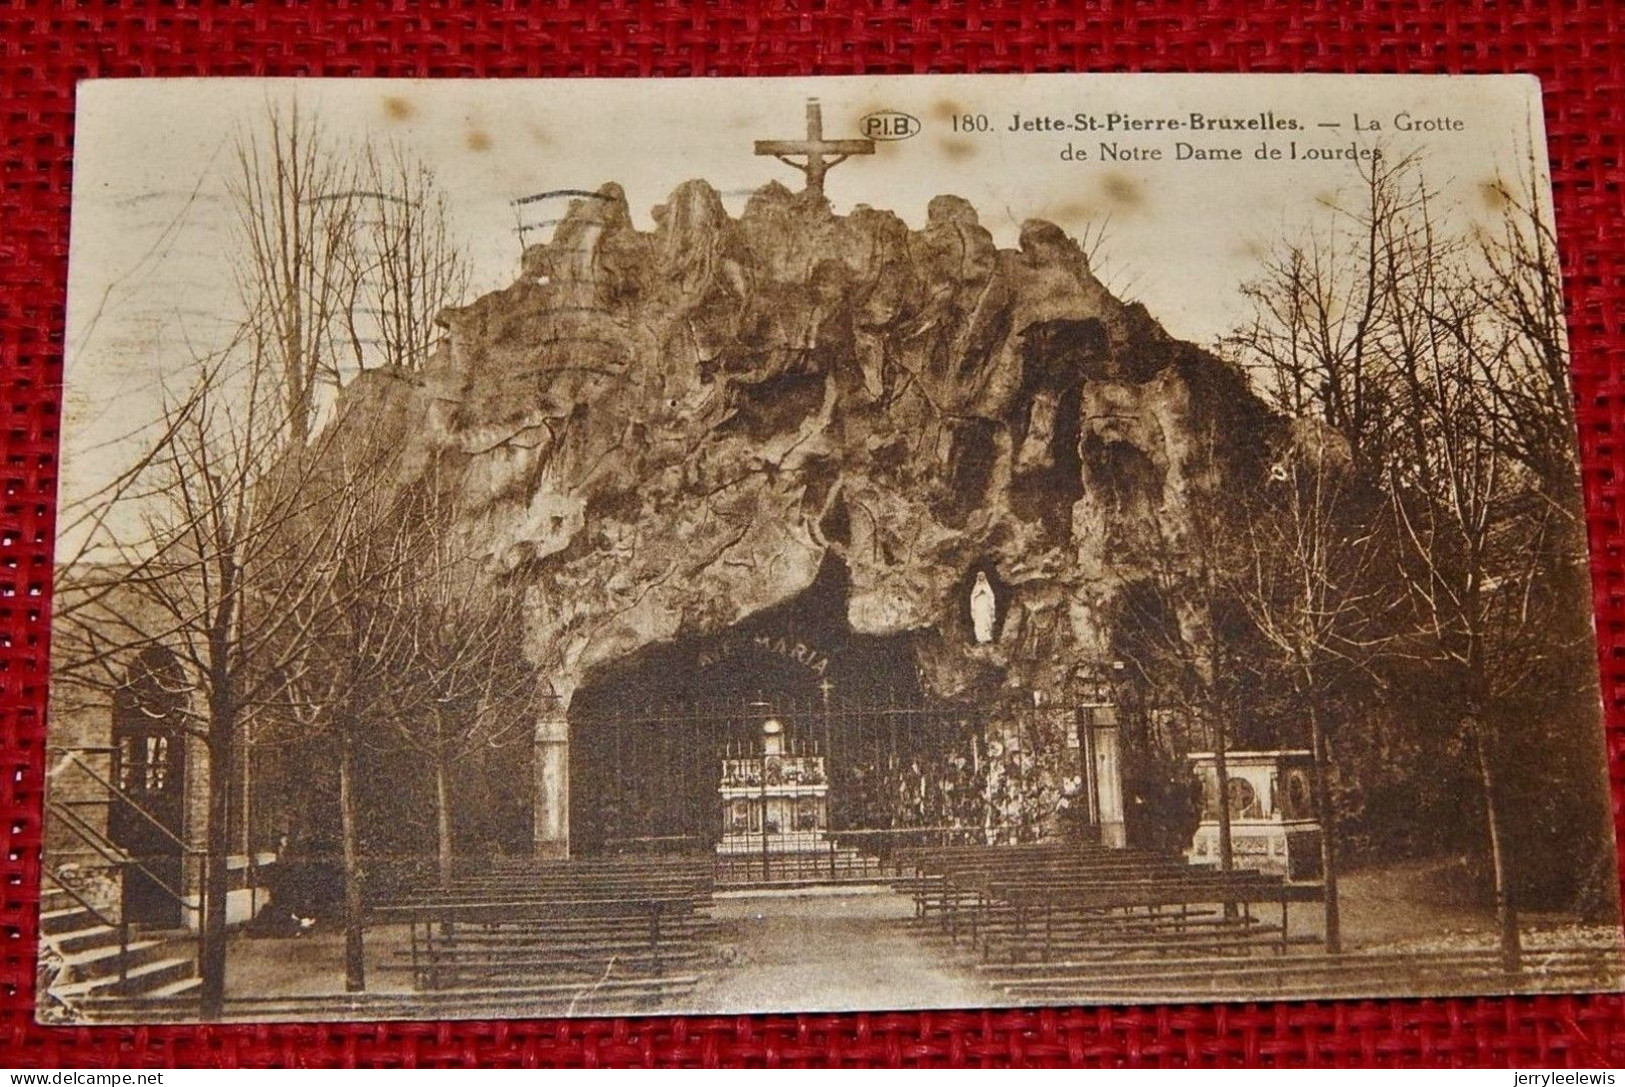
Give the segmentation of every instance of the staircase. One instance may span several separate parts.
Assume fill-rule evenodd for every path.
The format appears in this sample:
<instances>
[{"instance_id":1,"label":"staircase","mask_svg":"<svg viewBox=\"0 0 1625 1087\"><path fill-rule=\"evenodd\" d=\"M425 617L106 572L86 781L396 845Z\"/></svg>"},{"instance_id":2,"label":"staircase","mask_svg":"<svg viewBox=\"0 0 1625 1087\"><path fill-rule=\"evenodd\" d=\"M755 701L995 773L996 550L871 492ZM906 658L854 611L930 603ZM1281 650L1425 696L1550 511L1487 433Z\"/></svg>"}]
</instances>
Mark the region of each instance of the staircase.
<instances>
[{"instance_id":1,"label":"staircase","mask_svg":"<svg viewBox=\"0 0 1625 1087\"><path fill-rule=\"evenodd\" d=\"M76 880L69 883L48 869L42 879L40 917L40 964L44 973L39 997L41 1018L114 1020L173 1018L199 989L196 935L183 929L160 929L122 922L120 912L85 893ZM183 912L197 909L109 835L110 813L116 805L149 823L183 850L183 843L113 784L118 776L117 752L108 747L53 750L58 757L52 771L52 792L47 805L48 833L60 834L91 867L118 873L121 883L139 874L159 892L180 904ZM110 762L102 771L90 764L97 757Z\"/></svg>"},{"instance_id":2,"label":"staircase","mask_svg":"<svg viewBox=\"0 0 1625 1087\"><path fill-rule=\"evenodd\" d=\"M122 926L47 876L42 895L40 922L40 955L42 965L57 972L40 993L42 1014L53 1012L67 1019L100 1019L113 1012L119 1018L141 1018L144 1010L169 1019L196 993L202 983L197 975L195 935L184 932L145 932Z\"/></svg>"}]
</instances>

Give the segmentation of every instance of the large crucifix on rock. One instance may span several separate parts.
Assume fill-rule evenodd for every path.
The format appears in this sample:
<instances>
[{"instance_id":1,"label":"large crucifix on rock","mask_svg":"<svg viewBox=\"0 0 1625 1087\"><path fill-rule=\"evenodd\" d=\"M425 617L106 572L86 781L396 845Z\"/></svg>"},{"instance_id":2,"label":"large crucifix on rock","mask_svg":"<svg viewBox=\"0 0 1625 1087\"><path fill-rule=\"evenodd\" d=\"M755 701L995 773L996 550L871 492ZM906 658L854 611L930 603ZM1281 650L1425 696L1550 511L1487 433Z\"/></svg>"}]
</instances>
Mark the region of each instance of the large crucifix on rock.
<instances>
[{"instance_id":1,"label":"large crucifix on rock","mask_svg":"<svg viewBox=\"0 0 1625 1087\"><path fill-rule=\"evenodd\" d=\"M875 140L864 139L824 140L821 107L818 99L809 99L807 103L807 137L803 140L755 140L755 155L770 155L803 172L806 178L806 191L822 197L826 171L854 155L867 155L875 153ZM794 161L791 156L803 157L805 162Z\"/></svg>"}]
</instances>

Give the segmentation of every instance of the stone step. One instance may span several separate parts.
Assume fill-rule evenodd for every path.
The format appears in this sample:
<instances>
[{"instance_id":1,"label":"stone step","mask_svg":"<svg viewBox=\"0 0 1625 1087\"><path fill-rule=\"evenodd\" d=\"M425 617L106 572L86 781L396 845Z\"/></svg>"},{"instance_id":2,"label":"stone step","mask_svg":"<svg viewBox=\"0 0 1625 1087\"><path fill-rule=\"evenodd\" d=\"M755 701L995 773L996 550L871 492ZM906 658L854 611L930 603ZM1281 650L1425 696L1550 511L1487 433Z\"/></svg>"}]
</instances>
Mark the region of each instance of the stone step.
<instances>
[{"instance_id":1,"label":"stone step","mask_svg":"<svg viewBox=\"0 0 1625 1087\"><path fill-rule=\"evenodd\" d=\"M120 956L125 953L119 946L115 932L113 942L70 953L63 955L63 965L75 972L76 976L118 974ZM144 963L143 953L166 946L164 941L152 939L132 939L127 948L131 967Z\"/></svg>"},{"instance_id":2,"label":"stone step","mask_svg":"<svg viewBox=\"0 0 1625 1087\"><path fill-rule=\"evenodd\" d=\"M188 957L163 957L131 967L122 983L116 968L109 975L92 977L52 987L52 996L65 1000L105 994L127 996L147 993L190 978L195 974L195 961Z\"/></svg>"},{"instance_id":3,"label":"stone step","mask_svg":"<svg viewBox=\"0 0 1625 1087\"><path fill-rule=\"evenodd\" d=\"M183 1004L197 994L201 988L201 978L194 975L166 982L151 988L128 992L120 992L116 989L103 989L81 996L78 1001L84 1009L92 1009L90 1017L105 1020L105 1011L121 1009L145 1009L149 1015L160 1010L165 1018L177 1015L176 1004ZM164 1021L161 1017L152 1021Z\"/></svg>"},{"instance_id":4,"label":"stone step","mask_svg":"<svg viewBox=\"0 0 1625 1087\"><path fill-rule=\"evenodd\" d=\"M86 928L100 923L90 911L80 905L75 904L42 911L40 915L40 933L53 935L63 931Z\"/></svg>"},{"instance_id":5,"label":"stone step","mask_svg":"<svg viewBox=\"0 0 1625 1087\"><path fill-rule=\"evenodd\" d=\"M133 998L144 1000L175 1000L192 995L201 988L201 978L194 975L146 991Z\"/></svg>"},{"instance_id":6,"label":"stone step","mask_svg":"<svg viewBox=\"0 0 1625 1087\"><path fill-rule=\"evenodd\" d=\"M47 934L46 939L65 955L107 945L117 946L119 936L117 928L97 922L80 928Z\"/></svg>"},{"instance_id":7,"label":"stone step","mask_svg":"<svg viewBox=\"0 0 1625 1087\"><path fill-rule=\"evenodd\" d=\"M47 887L42 889L39 907L42 913L73 907L78 905L68 893L59 888Z\"/></svg>"}]
</instances>

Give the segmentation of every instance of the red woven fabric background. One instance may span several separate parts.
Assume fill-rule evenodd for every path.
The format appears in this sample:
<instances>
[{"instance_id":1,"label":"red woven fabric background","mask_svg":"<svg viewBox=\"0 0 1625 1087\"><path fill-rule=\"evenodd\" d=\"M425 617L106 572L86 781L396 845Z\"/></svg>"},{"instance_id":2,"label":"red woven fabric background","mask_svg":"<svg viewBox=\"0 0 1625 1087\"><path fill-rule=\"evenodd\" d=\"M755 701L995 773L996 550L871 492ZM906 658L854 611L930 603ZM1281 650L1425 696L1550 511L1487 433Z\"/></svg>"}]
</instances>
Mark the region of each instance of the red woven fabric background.
<instances>
[{"instance_id":1,"label":"red woven fabric background","mask_svg":"<svg viewBox=\"0 0 1625 1087\"><path fill-rule=\"evenodd\" d=\"M1617 820L1625 790L1625 441L1625 215L1618 176L1625 109L1625 18L1609 0L1580 4L1283 2L1067 5L1031 0L939 8L893 0L873 6L630 2L557 4L533 13L466 3L418 11L403 4L320 3L301 8L15 0L0 9L0 445L0 806L7 849L0 861L0 1066L814 1064L1406 1064L1563 1066L1625 1064L1625 999L1617 997L1070 1009L822 1016L153 1028L44 1029L32 1023L51 556L75 80L95 76L256 75L471 77L765 75L987 71L1202 71L1534 72L1543 80L1568 298Z\"/></svg>"}]
</instances>

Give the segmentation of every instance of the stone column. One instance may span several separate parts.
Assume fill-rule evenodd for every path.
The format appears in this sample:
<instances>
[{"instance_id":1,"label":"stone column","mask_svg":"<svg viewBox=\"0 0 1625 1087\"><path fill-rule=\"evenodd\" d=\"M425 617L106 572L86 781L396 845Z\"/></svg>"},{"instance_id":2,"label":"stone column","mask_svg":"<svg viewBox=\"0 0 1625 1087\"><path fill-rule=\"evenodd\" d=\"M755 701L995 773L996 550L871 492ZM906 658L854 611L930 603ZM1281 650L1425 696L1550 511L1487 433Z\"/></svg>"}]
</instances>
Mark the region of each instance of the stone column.
<instances>
[{"instance_id":1,"label":"stone column","mask_svg":"<svg viewBox=\"0 0 1625 1087\"><path fill-rule=\"evenodd\" d=\"M539 860L562 859L569 857L569 726L564 709L554 705L545 710L536 727L534 749L534 853Z\"/></svg>"},{"instance_id":2,"label":"stone column","mask_svg":"<svg viewBox=\"0 0 1625 1087\"><path fill-rule=\"evenodd\" d=\"M1096 799L1096 818L1102 845L1122 849L1127 843L1121 778L1119 730L1114 707L1100 706L1092 709L1090 724L1093 753L1094 792Z\"/></svg>"}]
</instances>

